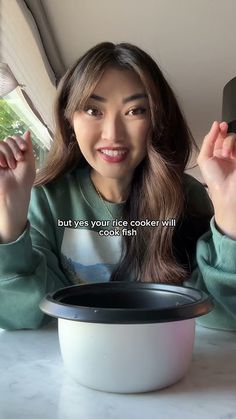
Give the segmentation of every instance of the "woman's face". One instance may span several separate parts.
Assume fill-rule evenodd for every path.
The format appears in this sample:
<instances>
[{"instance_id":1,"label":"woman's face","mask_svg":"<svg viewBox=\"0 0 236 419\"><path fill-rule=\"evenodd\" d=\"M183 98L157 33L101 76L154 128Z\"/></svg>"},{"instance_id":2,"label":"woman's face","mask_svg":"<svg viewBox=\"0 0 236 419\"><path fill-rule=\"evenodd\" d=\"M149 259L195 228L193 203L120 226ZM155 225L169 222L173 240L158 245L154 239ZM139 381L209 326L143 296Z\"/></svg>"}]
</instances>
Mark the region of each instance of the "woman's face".
<instances>
[{"instance_id":1,"label":"woman's face","mask_svg":"<svg viewBox=\"0 0 236 419\"><path fill-rule=\"evenodd\" d=\"M131 179L135 169L146 155L147 143L150 133L151 124L149 102L144 88L138 76L132 70L121 70L114 68L108 68L103 75L86 104L83 111L76 111L73 116L73 125L75 133L81 152L91 167L102 176L115 179Z\"/></svg>"}]
</instances>

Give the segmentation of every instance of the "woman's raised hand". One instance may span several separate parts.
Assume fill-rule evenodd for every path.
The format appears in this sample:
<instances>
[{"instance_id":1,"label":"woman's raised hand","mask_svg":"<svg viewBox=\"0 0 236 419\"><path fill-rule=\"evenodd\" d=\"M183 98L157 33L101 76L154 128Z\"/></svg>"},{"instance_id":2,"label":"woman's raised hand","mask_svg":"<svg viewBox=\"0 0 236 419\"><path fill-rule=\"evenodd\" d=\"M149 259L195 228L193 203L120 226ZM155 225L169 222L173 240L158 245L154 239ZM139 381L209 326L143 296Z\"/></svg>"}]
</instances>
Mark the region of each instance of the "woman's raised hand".
<instances>
[{"instance_id":1,"label":"woman's raised hand","mask_svg":"<svg viewBox=\"0 0 236 419\"><path fill-rule=\"evenodd\" d=\"M209 194L212 200L215 212L215 221L219 229L225 234L236 240L236 133L227 133L228 126L226 122L219 123L215 120L209 132L205 137L198 158L198 163L206 183L209 189Z\"/></svg>"},{"instance_id":2,"label":"woman's raised hand","mask_svg":"<svg viewBox=\"0 0 236 419\"><path fill-rule=\"evenodd\" d=\"M7 137L6 139L0 142L0 229L0 243L5 243L15 240L24 231L27 221L27 217L31 191L34 181L36 172L35 167L35 158L34 158L30 132L28 130L22 137L18 136Z\"/></svg>"}]
</instances>

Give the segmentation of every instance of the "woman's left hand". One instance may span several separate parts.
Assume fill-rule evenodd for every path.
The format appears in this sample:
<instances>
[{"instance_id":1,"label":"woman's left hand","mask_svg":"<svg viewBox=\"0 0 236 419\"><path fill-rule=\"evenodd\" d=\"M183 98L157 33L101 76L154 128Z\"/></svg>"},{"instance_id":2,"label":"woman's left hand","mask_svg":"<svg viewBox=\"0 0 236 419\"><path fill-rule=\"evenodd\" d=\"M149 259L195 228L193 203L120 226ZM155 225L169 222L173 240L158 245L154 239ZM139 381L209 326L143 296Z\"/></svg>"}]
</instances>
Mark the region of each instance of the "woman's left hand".
<instances>
[{"instance_id":1,"label":"woman's left hand","mask_svg":"<svg viewBox=\"0 0 236 419\"><path fill-rule=\"evenodd\" d=\"M212 200L215 212L215 221L217 226L222 233L236 240L236 133L227 133L228 126L226 122L219 123L215 120L209 132L205 137L197 161L209 190L209 194Z\"/></svg>"}]
</instances>

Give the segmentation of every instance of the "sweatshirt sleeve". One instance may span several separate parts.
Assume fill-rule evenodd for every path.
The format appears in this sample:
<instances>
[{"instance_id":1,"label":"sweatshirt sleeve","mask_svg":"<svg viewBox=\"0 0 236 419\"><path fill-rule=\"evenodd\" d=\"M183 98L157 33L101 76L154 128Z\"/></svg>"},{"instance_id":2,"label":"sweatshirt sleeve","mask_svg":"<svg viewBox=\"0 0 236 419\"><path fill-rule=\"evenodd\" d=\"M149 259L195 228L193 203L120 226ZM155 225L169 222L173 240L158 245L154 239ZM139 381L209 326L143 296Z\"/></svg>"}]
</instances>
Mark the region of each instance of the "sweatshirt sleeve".
<instances>
[{"instance_id":1,"label":"sweatshirt sleeve","mask_svg":"<svg viewBox=\"0 0 236 419\"><path fill-rule=\"evenodd\" d=\"M193 272L189 282L191 286L202 290L212 296L212 300L215 308L208 314L197 318L197 323L203 326L211 328L227 330L236 330L236 240L233 240L227 236L220 233L217 229L213 217L210 223L210 230L200 237L197 243L196 260L197 258L197 267Z\"/></svg>"},{"instance_id":2,"label":"sweatshirt sleeve","mask_svg":"<svg viewBox=\"0 0 236 419\"><path fill-rule=\"evenodd\" d=\"M25 231L16 241L6 244L0 244L0 328L12 330L17 329L35 329L49 322L51 318L45 315L40 311L39 306L40 301L48 292L52 292L59 288L71 285L62 270L60 266L56 236L54 227L55 223L52 216L44 189L40 186L32 190L27 226Z\"/></svg>"}]
</instances>

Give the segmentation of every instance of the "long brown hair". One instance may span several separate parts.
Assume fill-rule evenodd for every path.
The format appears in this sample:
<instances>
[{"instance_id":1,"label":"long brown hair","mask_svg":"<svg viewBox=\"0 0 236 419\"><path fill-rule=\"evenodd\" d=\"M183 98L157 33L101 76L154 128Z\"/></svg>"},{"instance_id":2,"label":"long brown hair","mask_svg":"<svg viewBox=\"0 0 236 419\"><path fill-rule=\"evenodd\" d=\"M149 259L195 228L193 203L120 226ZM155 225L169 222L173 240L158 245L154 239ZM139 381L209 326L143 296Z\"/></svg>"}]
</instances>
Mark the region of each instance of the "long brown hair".
<instances>
[{"instance_id":1,"label":"long brown hair","mask_svg":"<svg viewBox=\"0 0 236 419\"><path fill-rule=\"evenodd\" d=\"M82 164L87 164L80 151L72 126L72 118L75 111L83 110L85 104L108 65L132 70L140 77L148 96L151 114L152 130L152 137L147 147L147 156L136 169L133 177L130 194L124 209L124 217L127 221L136 220L179 220L183 212L184 208L183 173L189 159L194 141L172 90L155 61L145 52L136 46L126 43L115 44L108 42L104 42L97 45L84 54L67 72L59 83L55 105L55 133L54 140L45 165L37 174L35 185L45 184L72 170ZM174 227L137 227L137 235L124 237L124 242L121 262L112 275L111 280L124 279L130 273L139 281L172 283L181 284L187 275L186 268L178 263L173 250L173 243Z\"/></svg>"}]
</instances>

